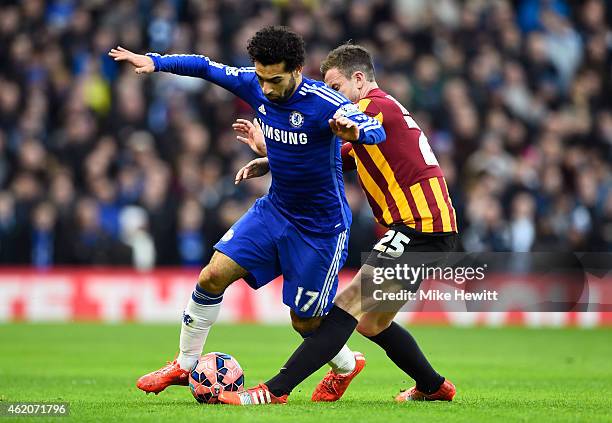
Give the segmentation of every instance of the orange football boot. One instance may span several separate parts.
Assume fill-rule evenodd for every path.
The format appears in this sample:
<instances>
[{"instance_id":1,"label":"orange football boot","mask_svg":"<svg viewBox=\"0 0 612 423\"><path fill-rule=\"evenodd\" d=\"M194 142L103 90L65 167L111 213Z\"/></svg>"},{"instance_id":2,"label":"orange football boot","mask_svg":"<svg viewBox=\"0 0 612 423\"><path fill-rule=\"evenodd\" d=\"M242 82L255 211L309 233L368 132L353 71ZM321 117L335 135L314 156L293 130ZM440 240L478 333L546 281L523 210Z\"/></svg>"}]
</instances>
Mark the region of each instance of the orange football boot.
<instances>
[{"instance_id":1,"label":"orange football boot","mask_svg":"<svg viewBox=\"0 0 612 423\"><path fill-rule=\"evenodd\" d=\"M288 396L287 394L277 397L269 391L268 387L264 383L260 383L259 385L240 392L228 391L224 391L219 394L218 398L221 403L225 404L246 406L249 405L286 404Z\"/></svg>"},{"instance_id":2,"label":"orange football boot","mask_svg":"<svg viewBox=\"0 0 612 423\"><path fill-rule=\"evenodd\" d=\"M167 364L158 370L147 374L139 378L136 385L140 389L147 393L153 393L157 394L172 385L177 385L188 386L189 371L181 369L176 359L171 362L167 362Z\"/></svg>"},{"instance_id":3,"label":"orange football boot","mask_svg":"<svg viewBox=\"0 0 612 423\"><path fill-rule=\"evenodd\" d=\"M319 382L312 395L311 400L315 402L332 402L340 399L353 379L362 371L366 364L365 358L363 354L359 352L354 352L356 362L354 370L347 374L338 374L330 370L323 379Z\"/></svg>"},{"instance_id":4,"label":"orange football boot","mask_svg":"<svg viewBox=\"0 0 612 423\"><path fill-rule=\"evenodd\" d=\"M431 394L424 393L416 389L416 386L408 390L401 392L395 398L396 402L413 401L452 401L456 393L456 389L452 382L445 380L438 390Z\"/></svg>"}]
</instances>

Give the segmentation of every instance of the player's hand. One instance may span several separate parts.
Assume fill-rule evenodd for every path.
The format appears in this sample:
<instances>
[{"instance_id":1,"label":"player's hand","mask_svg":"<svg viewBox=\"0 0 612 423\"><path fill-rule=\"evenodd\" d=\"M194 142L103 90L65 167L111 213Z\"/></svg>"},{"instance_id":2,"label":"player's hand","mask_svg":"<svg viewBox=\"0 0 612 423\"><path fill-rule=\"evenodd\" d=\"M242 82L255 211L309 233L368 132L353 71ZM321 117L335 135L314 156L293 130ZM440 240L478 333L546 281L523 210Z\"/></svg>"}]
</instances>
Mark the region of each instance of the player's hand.
<instances>
[{"instance_id":1,"label":"player's hand","mask_svg":"<svg viewBox=\"0 0 612 423\"><path fill-rule=\"evenodd\" d=\"M153 59L145 55L136 54L120 46L116 48L111 49L108 55L116 61L127 61L135 67L135 73L140 74L153 73L155 69Z\"/></svg>"},{"instance_id":2,"label":"player's hand","mask_svg":"<svg viewBox=\"0 0 612 423\"><path fill-rule=\"evenodd\" d=\"M356 122L353 121L344 116L336 114L333 118L329 120L329 125L333 133L339 137L347 141L356 141L359 139L359 135L360 131Z\"/></svg>"},{"instance_id":3,"label":"player's hand","mask_svg":"<svg viewBox=\"0 0 612 423\"><path fill-rule=\"evenodd\" d=\"M245 119L238 119L232 124L232 128L238 133L237 138L240 141L246 144L257 154L264 157L267 155L267 150L264 137L263 132L256 118L251 122Z\"/></svg>"},{"instance_id":4,"label":"player's hand","mask_svg":"<svg viewBox=\"0 0 612 423\"><path fill-rule=\"evenodd\" d=\"M269 172L269 163L267 158L258 158L253 160L246 165L237 172L235 179L235 184L239 183L243 180L250 179L262 176Z\"/></svg>"}]
</instances>

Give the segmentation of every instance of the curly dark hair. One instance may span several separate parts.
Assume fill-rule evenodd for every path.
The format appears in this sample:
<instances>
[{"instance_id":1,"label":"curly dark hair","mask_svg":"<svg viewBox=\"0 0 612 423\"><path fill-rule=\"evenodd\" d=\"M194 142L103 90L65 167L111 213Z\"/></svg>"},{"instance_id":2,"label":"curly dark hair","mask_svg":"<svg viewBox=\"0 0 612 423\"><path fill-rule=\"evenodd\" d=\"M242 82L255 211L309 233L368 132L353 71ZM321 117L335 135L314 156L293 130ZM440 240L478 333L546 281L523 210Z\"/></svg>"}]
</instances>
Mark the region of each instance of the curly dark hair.
<instances>
[{"instance_id":1,"label":"curly dark hair","mask_svg":"<svg viewBox=\"0 0 612 423\"><path fill-rule=\"evenodd\" d=\"M248 42L247 50L252 61L256 61L264 65L269 65L285 62L285 71L291 72L300 66L304 66L305 56L305 46L302 37L284 26L267 26L258 31Z\"/></svg>"}]
</instances>

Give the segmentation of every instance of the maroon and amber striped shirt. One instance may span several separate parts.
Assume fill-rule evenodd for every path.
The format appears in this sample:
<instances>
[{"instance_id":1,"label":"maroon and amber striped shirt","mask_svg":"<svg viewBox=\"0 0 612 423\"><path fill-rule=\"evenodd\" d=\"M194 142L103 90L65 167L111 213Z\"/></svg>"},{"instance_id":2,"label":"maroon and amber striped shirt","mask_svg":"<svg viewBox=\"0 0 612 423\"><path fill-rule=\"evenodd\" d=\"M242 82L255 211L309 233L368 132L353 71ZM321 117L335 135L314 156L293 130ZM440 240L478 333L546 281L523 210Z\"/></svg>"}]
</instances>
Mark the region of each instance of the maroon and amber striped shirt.
<instances>
[{"instance_id":1,"label":"maroon and amber striped shirt","mask_svg":"<svg viewBox=\"0 0 612 423\"><path fill-rule=\"evenodd\" d=\"M358 176L377 221L387 227L393 224L403 224L423 233L440 233L457 232L457 227L455 213L443 174L424 134L404 107L391 96L379 89L374 89L363 99L359 101L358 106L364 113L377 119L381 122L386 132L386 141L376 145L368 145L345 143L342 148L343 169L357 169Z\"/></svg>"}]
</instances>

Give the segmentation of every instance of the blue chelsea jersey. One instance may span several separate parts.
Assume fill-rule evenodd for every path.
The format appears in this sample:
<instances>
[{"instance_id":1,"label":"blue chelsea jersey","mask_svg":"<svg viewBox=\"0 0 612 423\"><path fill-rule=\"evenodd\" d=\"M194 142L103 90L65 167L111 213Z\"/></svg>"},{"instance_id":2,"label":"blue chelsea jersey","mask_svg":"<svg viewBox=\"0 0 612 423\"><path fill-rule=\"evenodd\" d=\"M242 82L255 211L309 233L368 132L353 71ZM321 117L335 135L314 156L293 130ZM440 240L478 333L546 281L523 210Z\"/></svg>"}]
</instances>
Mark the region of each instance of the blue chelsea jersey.
<instances>
[{"instance_id":1,"label":"blue chelsea jersey","mask_svg":"<svg viewBox=\"0 0 612 423\"><path fill-rule=\"evenodd\" d=\"M255 110L265 137L272 181L268 196L271 201L288 220L301 230L324 235L338 233L349 227L351 223L351 214L344 192L340 149L341 141L331 131L328 122L335 114L339 113L356 122L360 130L359 143L374 144L385 141L385 132L378 121L364 114L343 95L327 87L321 82L303 77L301 84L288 100L278 103L270 101L264 96L253 67L237 68L217 63L204 56L194 55L161 55L149 53L155 64L155 70L190 76L201 77L225 88L244 100Z\"/></svg>"}]
</instances>

